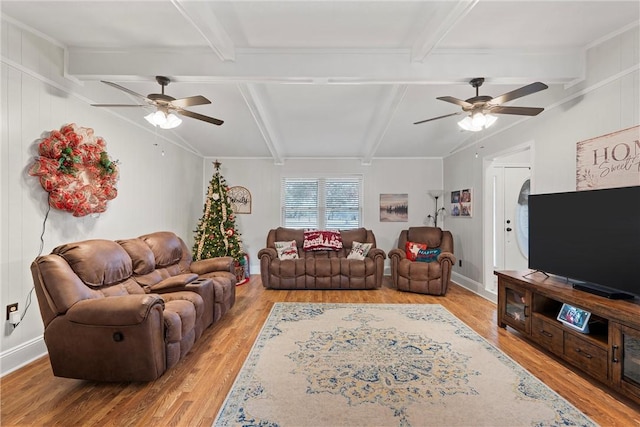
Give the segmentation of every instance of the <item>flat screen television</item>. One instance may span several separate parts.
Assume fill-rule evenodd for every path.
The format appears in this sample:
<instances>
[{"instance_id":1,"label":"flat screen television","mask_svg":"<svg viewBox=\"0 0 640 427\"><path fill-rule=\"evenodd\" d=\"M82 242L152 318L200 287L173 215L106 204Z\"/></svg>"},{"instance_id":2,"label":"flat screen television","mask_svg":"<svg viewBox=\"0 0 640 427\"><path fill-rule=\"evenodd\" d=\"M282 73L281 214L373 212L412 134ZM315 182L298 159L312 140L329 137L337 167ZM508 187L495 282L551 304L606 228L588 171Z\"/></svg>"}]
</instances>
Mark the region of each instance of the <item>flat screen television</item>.
<instances>
[{"instance_id":1,"label":"flat screen television","mask_svg":"<svg viewBox=\"0 0 640 427\"><path fill-rule=\"evenodd\" d=\"M640 297L640 186L547 194L531 194L528 201L529 219L529 268L566 278L576 288L614 299Z\"/></svg>"}]
</instances>

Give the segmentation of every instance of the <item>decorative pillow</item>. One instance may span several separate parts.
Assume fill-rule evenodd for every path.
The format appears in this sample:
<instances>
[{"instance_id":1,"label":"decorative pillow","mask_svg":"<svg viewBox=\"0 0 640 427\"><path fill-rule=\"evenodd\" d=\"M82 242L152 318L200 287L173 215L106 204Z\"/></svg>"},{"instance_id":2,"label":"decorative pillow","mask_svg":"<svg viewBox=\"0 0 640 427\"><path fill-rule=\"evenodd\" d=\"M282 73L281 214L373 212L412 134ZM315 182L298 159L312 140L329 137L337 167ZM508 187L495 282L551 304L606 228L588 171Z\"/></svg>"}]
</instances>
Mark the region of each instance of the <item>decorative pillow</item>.
<instances>
[{"instance_id":1,"label":"decorative pillow","mask_svg":"<svg viewBox=\"0 0 640 427\"><path fill-rule=\"evenodd\" d=\"M420 250L417 257L416 261L421 262L433 262L437 261L437 259L441 252L441 248L431 248L433 249Z\"/></svg>"},{"instance_id":2,"label":"decorative pillow","mask_svg":"<svg viewBox=\"0 0 640 427\"><path fill-rule=\"evenodd\" d=\"M427 244L421 243L417 243L408 241L405 248L406 254L406 258L411 261L426 262L431 262L436 261L438 257L441 252L440 248L428 249Z\"/></svg>"},{"instance_id":3,"label":"decorative pillow","mask_svg":"<svg viewBox=\"0 0 640 427\"><path fill-rule=\"evenodd\" d=\"M372 246L372 243L362 243L354 241L352 245L352 248L346 259L364 260Z\"/></svg>"},{"instance_id":4,"label":"decorative pillow","mask_svg":"<svg viewBox=\"0 0 640 427\"><path fill-rule=\"evenodd\" d=\"M280 260L293 259L299 259L297 248L297 244L295 240L291 241L286 241L274 242L277 253Z\"/></svg>"},{"instance_id":5,"label":"decorative pillow","mask_svg":"<svg viewBox=\"0 0 640 427\"><path fill-rule=\"evenodd\" d=\"M407 241L405 246L406 258L411 261L416 261L417 256L420 249L425 250L427 249L427 244L421 243L417 243L409 241Z\"/></svg>"},{"instance_id":6,"label":"decorative pillow","mask_svg":"<svg viewBox=\"0 0 640 427\"><path fill-rule=\"evenodd\" d=\"M307 251L326 250L338 250L342 248L343 244L340 232L337 230L320 230L304 229L304 237L303 250Z\"/></svg>"}]
</instances>

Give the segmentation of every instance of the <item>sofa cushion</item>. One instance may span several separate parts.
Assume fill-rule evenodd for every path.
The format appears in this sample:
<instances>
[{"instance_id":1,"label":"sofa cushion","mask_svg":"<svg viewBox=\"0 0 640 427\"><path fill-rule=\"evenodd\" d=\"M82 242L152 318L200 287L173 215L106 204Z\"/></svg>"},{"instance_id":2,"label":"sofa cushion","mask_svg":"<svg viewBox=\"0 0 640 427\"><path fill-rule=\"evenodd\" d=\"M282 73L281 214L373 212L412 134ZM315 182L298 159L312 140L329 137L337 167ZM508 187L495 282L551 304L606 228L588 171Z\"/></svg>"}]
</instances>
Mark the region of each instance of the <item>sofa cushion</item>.
<instances>
[{"instance_id":1,"label":"sofa cushion","mask_svg":"<svg viewBox=\"0 0 640 427\"><path fill-rule=\"evenodd\" d=\"M142 240L138 238L131 238L133 239L117 240L117 243L123 247L130 257L132 261L133 269L134 274L139 275L148 274L154 270L156 265L154 254L149 246Z\"/></svg>"},{"instance_id":2,"label":"sofa cushion","mask_svg":"<svg viewBox=\"0 0 640 427\"><path fill-rule=\"evenodd\" d=\"M304 231L304 239L303 248L305 251L328 250L337 250L342 249L343 245L341 234L339 230L317 230L309 229Z\"/></svg>"},{"instance_id":3,"label":"sofa cushion","mask_svg":"<svg viewBox=\"0 0 640 427\"><path fill-rule=\"evenodd\" d=\"M304 240L304 235L302 229L295 229L282 227L278 227L275 231L275 233L270 233L270 235L273 234L274 241L287 241L296 240L297 244L301 247ZM270 242L267 242L267 247L270 247Z\"/></svg>"},{"instance_id":4,"label":"sofa cushion","mask_svg":"<svg viewBox=\"0 0 640 427\"><path fill-rule=\"evenodd\" d=\"M184 334L185 335L194 328L196 319L196 309L192 302L184 299L177 299L173 300L165 301L165 308L163 314L165 326L165 338L167 342L181 341Z\"/></svg>"},{"instance_id":5,"label":"sofa cushion","mask_svg":"<svg viewBox=\"0 0 640 427\"><path fill-rule=\"evenodd\" d=\"M295 239L290 241L278 241L274 243L278 256L279 260L294 259L299 259L298 253L297 246Z\"/></svg>"},{"instance_id":6,"label":"sofa cushion","mask_svg":"<svg viewBox=\"0 0 640 427\"><path fill-rule=\"evenodd\" d=\"M183 249L181 240L177 235L171 232L157 232L146 235L140 237L149 247L153 253L155 258L156 268L160 268L170 266L179 263L183 255Z\"/></svg>"},{"instance_id":7,"label":"sofa cushion","mask_svg":"<svg viewBox=\"0 0 640 427\"><path fill-rule=\"evenodd\" d=\"M375 243L369 239L367 229L361 227L361 228L352 229L348 230L341 230L341 235L344 247L351 248L354 241L366 243Z\"/></svg>"},{"instance_id":8,"label":"sofa cushion","mask_svg":"<svg viewBox=\"0 0 640 427\"><path fill-rule=\"evenodd\" d=\"M350 252L347 256L347 260L348 259L364 260L372 246L372 243L362 243L354 241Z\"/></svg>"},{"instance_id":9,"label":"sofa cushion","mask_svg":"<svg viewBox=\"0 0 640 427\"><path fill-rule=\"evenodd\" d=\"M85 284L93 289L119 283L132 276L132 264L131 259L125 250L116 242L108 240L95 239L81 242L67 244L56 247L52 252L62 257Z\"/></svg>"},{"instance_id":10,"label":"sofa cushion","mask_svg":"<svg viewBox=\"0 0 640 427\"><path fill-rule=\"evenodd\" d=\"M442 235L442 231L440 228L432 227L409 227L407 234L407 241L420 242L426 243L429 247L433 248L441 246Z\"/></svg>"}]
</instances>

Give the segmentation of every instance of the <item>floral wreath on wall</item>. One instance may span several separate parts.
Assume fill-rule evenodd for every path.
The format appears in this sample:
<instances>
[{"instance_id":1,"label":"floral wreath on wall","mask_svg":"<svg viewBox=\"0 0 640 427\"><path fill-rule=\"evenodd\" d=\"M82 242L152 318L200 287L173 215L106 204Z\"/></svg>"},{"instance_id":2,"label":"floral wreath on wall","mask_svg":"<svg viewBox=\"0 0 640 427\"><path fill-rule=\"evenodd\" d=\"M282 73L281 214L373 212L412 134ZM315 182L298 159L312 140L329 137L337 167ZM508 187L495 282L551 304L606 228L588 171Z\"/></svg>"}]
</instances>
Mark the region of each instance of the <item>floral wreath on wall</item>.
<instances>
[{"instance_id":1,"label":"floral wreath on wall","mask_svg":"<svg viewBox=\"0 0 640 427\"><path fill-rule=\"evenodd\" d=\"M94 129L81 127L73 123L62 126L59 130L53 130L39 144L39 155L29 170L30 175L39 177L43 189L49 193L49 205L54 208L72 213L76 217L105 212L107 207L107 201L114 199L117 195L116 183L118 179L119 173L116 161L111 160L106 150L106 143L103 138L94 136Z\"/></svg>"}]
</instances>

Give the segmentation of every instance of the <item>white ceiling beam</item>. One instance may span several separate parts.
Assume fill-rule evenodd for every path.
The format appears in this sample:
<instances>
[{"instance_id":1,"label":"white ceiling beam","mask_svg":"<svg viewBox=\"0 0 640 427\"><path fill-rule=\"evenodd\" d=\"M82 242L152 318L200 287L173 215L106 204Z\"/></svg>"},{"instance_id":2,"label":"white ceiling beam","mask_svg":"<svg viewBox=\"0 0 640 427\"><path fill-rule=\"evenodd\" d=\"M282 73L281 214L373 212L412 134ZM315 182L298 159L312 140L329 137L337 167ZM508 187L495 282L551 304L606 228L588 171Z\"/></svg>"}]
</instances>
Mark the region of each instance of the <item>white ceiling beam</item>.
<instances>
[{"instance_id":1,"label":"white ceiling beam","mask_svg":"<svg viewBox=\"0 0 640 427\"><path fill-rule=\"evenodd\" d=\"M269 150L276 165L282 165L284 162L280 151L278 139L270 117L265 107L261 97L254 86L250 84L238 83L237 87L251 113L268 149Z\"/></svg>"},{"instance_id":2,"label":"white ceiling beam","mask_svg":"<svg viewBox=\"0 0 640 427\"><path fill-rule=\"evenodd\" d=\"M459 22L469 14L480 0L462 0L455 3L444 3L439 10L440 13L432 16L429 22L425 23L425 29L415 41L412 47L412 61L423 61L438 45L449 32L456 27ZM449 9L444 8L454 5Z\"/></svg>"},{"instance_id":3,"label":"white ceiling beam","mask_svg":"<svg viewBox=\"0 0 640 427\"><path fill-rule=\"evenodd\" d=\"M382 142L390 124L396 113L399 106L407 93L408 85L404 84L394 86L385 101L378 103L369 126L369 130L366 136L365 143L366 153L362 161L362 165L370 165L375 154L378 148Z\"/></svg>"},{"instance_id":4,"label":"white ceiling beam","mask_svg":"<svg viewBox=\"0 0 640 427\"><path fill-rule=\"evenodd\" d=\"M482 50L435 50L422 62L411 62L409 50L316 50L312 49L294 50L236 50L235 62L223 61L211 54L209 50L150 50L138 51L69 49L69 73L82 80L115 79L119 76L156 75L159 70L182 81L207 82L272 82L287 83L362 84L377 83L386 84L445 84L467 82L470 78L480 76L489 77L494 84L525 84L537 79L549 84L564 84L584 74L581 52L575 51Z\"/></svg>"},{"instance_id":5,"label":"white ceiling beam","mask_svg":"<svg viewBox=\"0 0 640 427\"><path fill-rule=\"evenodd\" d=\"M178 10L188 23L194 27L202 36L221 61L231 61L235 60L235 48L231 39L209 6L208 2L200 1L176 0L171 0L172 4Z\"/></svg>"}]
</instances>

